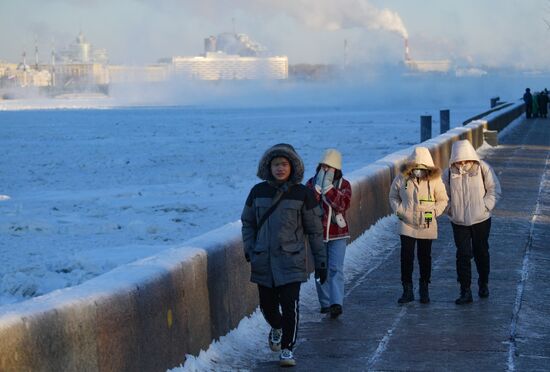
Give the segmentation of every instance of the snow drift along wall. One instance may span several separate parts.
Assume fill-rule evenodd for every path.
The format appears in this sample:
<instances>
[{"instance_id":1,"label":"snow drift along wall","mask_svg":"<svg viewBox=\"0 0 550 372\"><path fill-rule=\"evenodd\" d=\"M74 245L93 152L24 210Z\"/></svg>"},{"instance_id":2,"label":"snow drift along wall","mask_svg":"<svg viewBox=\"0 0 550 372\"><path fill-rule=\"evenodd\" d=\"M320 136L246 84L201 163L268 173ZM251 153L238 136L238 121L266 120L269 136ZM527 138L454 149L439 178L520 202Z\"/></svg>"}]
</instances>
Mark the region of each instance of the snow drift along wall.
<instances>
[{"instance_id":1,"label":"snow drift along wall","mask_svg":"<svg viewBox=\"0 0 550 372\"><path fill-rule=\"evenodd\" d=\"M241 319L257 307L257 288L249 282L249 265L244 261L239 221L224 226L187 242L184 247L165 251L161 254L125 265L76 287L60 290L21 303L0 307L0 371L162 371L182 364L185 354L195 354L236 326ZM352 205L348 213L352 238L355 239L379 219L390 214L388 195L391 181L413 148L409 148L392 154L348 175L353 189ZM463 127L453 129L421 144L429 148L436 164L443 168L447 166L453 141L468 138L476 148L483 144L483 129L501 129L522 114L523 105L519 104Z\"/></svg>"}]
</instances>

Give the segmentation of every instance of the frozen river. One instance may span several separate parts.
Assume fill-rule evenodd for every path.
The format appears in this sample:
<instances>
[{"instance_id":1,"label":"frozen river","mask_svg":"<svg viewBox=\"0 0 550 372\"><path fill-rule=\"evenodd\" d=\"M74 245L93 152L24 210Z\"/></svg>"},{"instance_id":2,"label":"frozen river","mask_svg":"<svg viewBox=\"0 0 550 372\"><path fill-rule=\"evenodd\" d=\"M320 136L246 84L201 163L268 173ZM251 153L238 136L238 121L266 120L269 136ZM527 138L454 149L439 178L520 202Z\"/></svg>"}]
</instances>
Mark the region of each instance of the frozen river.
<instances>
[{"instance_id":1,"label":"frozen river","mask_svg":"<svg viewBox=\"0 0 550 372\"><path fill-rule=\"evenodd\" d=\"M66 110L10 111L1 113L0 160L1 195L8 200L0 201L0 305L80 283L122 264L181 244L188 239L239 218L242 206L251 186L259 180L255 176L257 163L264 150L275 143L283 142L292 143L304 159L307 177L311 175L323 150L328 147L340 148L344 157L344 172L355 170L391 152L418 142L420 112L414 109L377 111L345 108L204 109L174 107L170 108L145 108ZM452 123L456 124L485 108L480 105L451 108ZM438 111L434 108L434 136L438 130Z\"/></svg>"}]
</instances>

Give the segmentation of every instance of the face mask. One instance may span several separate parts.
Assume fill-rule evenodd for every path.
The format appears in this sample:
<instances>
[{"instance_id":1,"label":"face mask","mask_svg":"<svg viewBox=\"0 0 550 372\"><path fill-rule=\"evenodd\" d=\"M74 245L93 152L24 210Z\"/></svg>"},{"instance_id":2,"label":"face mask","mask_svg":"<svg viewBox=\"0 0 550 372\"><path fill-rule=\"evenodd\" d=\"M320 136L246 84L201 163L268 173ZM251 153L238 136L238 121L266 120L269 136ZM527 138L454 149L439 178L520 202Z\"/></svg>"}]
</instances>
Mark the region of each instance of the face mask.
<instances>
[{"instance_id":1,"label":"face mask","mask_svg":"<svg viewBox=\"0 0 550 372\"><path fill-rule=\"evenodd\" d=\"M414 169L413 172L412 172L415 177L420 178L424 177L425 173L425 170L419 169Z\"/></svg>"},{"instance_id":2,"label":"face mask","mask_svg":"<svg viewBox=\"0 0 550 372\"><path fill-rule=\"evenodd\" d=\"M459 171L461 174L466 173L472 168L473 163L472 162L468 162L463 164L462 164L458 166Z\"/></svg>"}]
</instances>

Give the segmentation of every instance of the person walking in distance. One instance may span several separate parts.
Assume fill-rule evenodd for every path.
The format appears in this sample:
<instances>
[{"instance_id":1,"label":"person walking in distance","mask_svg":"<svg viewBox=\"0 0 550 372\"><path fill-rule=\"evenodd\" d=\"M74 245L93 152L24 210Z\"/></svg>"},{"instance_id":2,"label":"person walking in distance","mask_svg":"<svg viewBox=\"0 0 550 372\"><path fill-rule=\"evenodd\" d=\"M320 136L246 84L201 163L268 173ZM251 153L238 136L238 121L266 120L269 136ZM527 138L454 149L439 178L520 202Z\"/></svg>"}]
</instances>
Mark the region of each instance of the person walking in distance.
<instances>
[{"instance_id":1,"label":"person walking in distance","mask_svg":"<svg viewBox=\"0 0 550 372\"><path fill-rule=\"evenodd\" d=\"M323 208L323 238L327 247L328 263L328 275L327 282L323 284L316 282L316 287L321 308L321 313L330 313L331 318L336 318L341 315L343 311L344 289L344 260L349 232L345 214L350 205L352 192L350 182L342 177L342 154L335 149L327 149L317 167L315 176L307 181L306 186L314 191L317 200Z\"/></svg>"},{"instance_id":2,"label":"person walking in distance","mask_svg":"<svg viewBox=\"0 0 550 372\"><path fill-rule=\"evenodd\" d=\"M532 113L533 97L531 93L530 92L530 88L526 88L523 96L523 100L525 104L526 119L527 118L528 119L532 117Z\"/></svg>"},{"instance_id":3,"label":"person walking in distance","mask_svg":"<svg viewBox=\"0 0 550 372\"><path fill-rule=\"evenodd\" d=\"M501 194L501 189L497 176L489 164L479 158L478 154L468 140L463 140L453 143L450 161L450 167L444 171L443 178L450 200L446 211L451 221L456 249L456 263L457 279L460 284L460 296L454 303L461 305L473 302L471 290L471 260L473 256L477 268L478 278L479 297L484 298L489 297L489 290L488 286L490 267L489 242L488 243L491 225L491 214Z\"/></svg>"},{"instance_id":4,"label":"person walking in distance","mask_svg":"<svg viewBox=\"0 0 550 372\"><path fill-rule=\"evenodd\" d=\"M534 92L534 94L532 94L532 105L531 114L533 118L537 118L539 117L539 113L538 98L540 94L539 92Z\"/></svg>"},{"instance_id":5,"label":"person walking in distance","mask_svg":"<svg viewBox=\"0 0 550 372\"><path fill-rule=\"evenodd\" d=\"M401 244L401 280L403 288L403 293L397 302L401 304L412 302L414 298L412 278L415 246L416 245L420 271L419 286L420 303L429 303L429 285L431 278L431 253L432 241L437 238L438 231L436 218L443 213L447 205L448 197L441 178L441 169L435 166L431 155L428 149L424 147L416 147L393 181L390 190L389 197L391 208L400 220L399 229Z\"/></svg>"},{"instance_id":6,"label":"person walking in distance","mask_svg":"<svg viewBox=\"0 0 550 372\"><path fill-rule=\"evenodd\" d=\"M327 258L322 236L321 209L312 191L301 184L304 173L303 162L292 146L288 144L277 144L268 149L259 161L257 176L264 181L257 184L250 191L241 215L245 259L251 264L251 281L258 285L260 309L271 328L268 338L268 343L272 351L280 351L280 366L294 366L296 362L293 353L293 347L296 341L299 318L299 295L301 283L306 281L309 275L307 270L305 241L307 237L314 258L315 276L321 283L325 282L327 275Z\"/></svg>"},{"instance_id":7,"label":"person walking in distance","mask_svg":"<svg viewBox=\"0 0 550 372\"><path fill-rule=\"evenodd\" d=\"M538 101L539 117L542 118L547 118L548 106L549 99L547 90L545 87L545 89L541 91L538 95Z\"/></svg>"}]
</instances>

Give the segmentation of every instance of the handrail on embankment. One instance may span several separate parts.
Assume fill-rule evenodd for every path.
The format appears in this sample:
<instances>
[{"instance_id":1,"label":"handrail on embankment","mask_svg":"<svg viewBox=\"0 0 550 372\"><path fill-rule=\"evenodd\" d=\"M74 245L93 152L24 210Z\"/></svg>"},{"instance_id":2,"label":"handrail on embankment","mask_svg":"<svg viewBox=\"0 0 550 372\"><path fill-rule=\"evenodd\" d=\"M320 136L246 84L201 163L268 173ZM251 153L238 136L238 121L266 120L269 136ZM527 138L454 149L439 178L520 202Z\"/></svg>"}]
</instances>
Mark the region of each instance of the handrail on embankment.
<instances>
[{"instance_id":1,"label":"handrail on embankment","mask_svg":"<svg viewBox=\"0 0 550 372\"><path fill-rule=\"evenodd\" d=\"M515 103L508 103L502 102L504 103L499 103L499 104L484 112L478 114L465 120L462 125L466 125L474 121L485 117L492 113L497 111L501 111L503 109L513 105Z\"/></svg>"},{"instance_id":2,"label":"handrail on embankment","mask_svg":"<svg viewBox=\"0 0 550 372\"><path fill-rule=\"evenodd\" d=\"M195 354L236 326L241 319L257 308L257 290L249 281L249 266L244 260L239 222L234 222L186 242L184 247L165 251L157 255L125 265L75 287L56 291L21 303L0 307L0 371L7 371L74 371L162 371L181 364L186 354ZM352 239L359 236L379 219L391 214L387 197L392 180L412 149L408 148L391 154L348 175L352 184L353 196L348 214ZM521 115L524 106L518 103L462 127L455 128L421 144L429 148L436 164L443 168L447 166L453 141L468 138L476 149L483 144L484 129L500 130Z\"/></svg>"}]
</instances>

